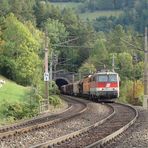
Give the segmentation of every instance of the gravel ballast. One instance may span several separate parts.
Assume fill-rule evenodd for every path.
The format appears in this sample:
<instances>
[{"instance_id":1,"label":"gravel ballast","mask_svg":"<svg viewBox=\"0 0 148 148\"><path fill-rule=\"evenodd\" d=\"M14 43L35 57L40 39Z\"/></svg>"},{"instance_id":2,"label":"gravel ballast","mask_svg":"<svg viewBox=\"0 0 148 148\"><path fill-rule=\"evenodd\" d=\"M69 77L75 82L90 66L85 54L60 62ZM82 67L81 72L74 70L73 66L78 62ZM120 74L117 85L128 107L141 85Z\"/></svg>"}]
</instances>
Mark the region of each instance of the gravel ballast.
<instances>
[{"instance_id":1,"label":"gravel ballast","mask_svg":"<svg viewBox=\"0 0 148 148\"><path fill-rule=\"evenodd\" d=\"M66 121L62 123L57 124L51 127L48 127L44 129L40 129L39 131L33 131L28 133L22 134L24 135L17 136L13 139L14 138L11 138L8 140L5 139L3 142L0 142L0 146L13 147L27 147L38 144L44 142L45 142L48 140L54 139L58 137L78 130L91 125L101 120L110 114L111 114L110 110L107 106L97 103L90 102L88 101L87 103L89 107L89 109L84 113L77 117L75 117Z\"/></svg>"},{"instance_id":2,"label":"gravel ballast","mask_svg":"<svg viewBox=\"0 0 148 148\"><path fill-rule=\"evenodd\" d=\"M134 107L138 110L139 116L137 120L133 126L131 127L119 137L113 142L110 144L104 147L107 148L148 148L148 110L146 110L141 107Z\"/></svg>"}]
</instances>

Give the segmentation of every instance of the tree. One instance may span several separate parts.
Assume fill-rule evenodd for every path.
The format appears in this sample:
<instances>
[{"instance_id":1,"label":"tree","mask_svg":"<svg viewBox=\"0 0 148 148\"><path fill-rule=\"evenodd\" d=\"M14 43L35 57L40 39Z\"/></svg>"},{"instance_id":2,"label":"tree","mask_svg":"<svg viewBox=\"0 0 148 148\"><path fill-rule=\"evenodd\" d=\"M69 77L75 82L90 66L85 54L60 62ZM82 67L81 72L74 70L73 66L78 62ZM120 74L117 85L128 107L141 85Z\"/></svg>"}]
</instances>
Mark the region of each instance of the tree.
<instances>
[{"instance_id":1,"label":"tree","mask_svg":"<svg viewBox=\"0 0 148 148\"><path fill-rule=\"evenodd\" d=\"M34 13L36 17L36 22L38 27L42 27L44 22L47 18L46 16L47 12L47 7L43 1L42 2L38 0L36 3L35 7L34 8Z\"/></svg>"},{"instance_id":2,"label":"tree","mask_svg":"<svg viewBox=\"0 0 148 148\"><path fill-rule=\"evenodd\" d=\"M67 32L65 27L63 23L59 22L59 20L50 19L50 17L45 23L45 27L43 28L46 28L48 33L48 36L50 40L51 45L52 44L59 43L63 41L67 38L68 34L68 32Z\"/></svg>"},{"instance_id":3,"label":"tree","mask_svg":"<svg viewBox=\"0 0 148 148\"><path fill-rule=\"evenodd\" d=\"M106 17L104 16L96 18L96 21L95 19L93 25L95 29L97 32L101 31L106 32L110 32L113 28L114 30L114 26L116 25L117 18L112 16L111 17Z\"/></svg>"},{"instance_id":4,"label":"tree","mask_svg":"<svg viewBox=\"0 0 148 148\"><path fill-rule=\"evenodd\" d=\"M127 52L128 48L127 50L127 45L121 40L126 38L126 33L123 27L124 26L118 25L117 25L113 31L111 31L108 38L107 47L110 52L116 52L118 53L123 52Z\"/></svg>"},{"instance_id":5,"label":"tree","mask_svg":"<svg viewBox=\"0 0 148 148\"><path fill-rule=\"evenodd\" d=\"M30 20L34 22L35 22L35 20L33 12L33 8L35 5L35 0L12 0L10 1L9 2L9 3L11 7L10 12L14 13L17 18L22 21L26 20Z\"/></svg>"},{"instance_id":6,"label":"tree","mask_svg":"<svg viewBox=\"0 0 148 148\"><path fill-rule=\"evenodd\" d=\"M119 69L119 73L120 75L122 80L128 79L132 79L133 77L132 76L133 66L132 61L132 57L129 53L123 52L124 53L119 53L118 57L119 61L119 65L118 66L120 70Z\"/></svg>"},{"instance_id":7,"label":"tree","mask_svg":"<svg viewBox=\"0 0 148 148\"><path fill-rule=\"evenodd\" d=\"M0 16L6 16L4 15L8 14L9 10L10 12L10 7L9 0L1 0L0 3Z\"/></svg>"},{"instance_id":8,"label":"tree","mask_svg":"<svg viewBox=\"0 0 148 148\"><path fill-rule=\"evenodd\" d=\"M107 65L108 53L108 52L106 48L106 39L104 34L102 33L100 33L97 40L96 41L94 45L94 49L92 51L89 59L90 63L93 63L98 70L104 68L102 67L107 66L106 63Z\"/></svg>"},{"instance_id":9,"label":"tree","mask_svg":"<svg viewBox=\"0 0 148 148\"><path fill-rule=\"evenodd\" d=\"M2 35L1 26L0 28L0 48L2 44L2 42L3 42L1 37Z\"/></svg>"},{"instance_id":10,"label":"tree","mask_svg":"<svg viewBox=\"0 0 148 148\"><path fill-rule=\"evenodd\" d=\"M38 57L39 48L41 47L38 41L33 35L28 28L19 21L17 19L13 14L11 14L6 17L6 28L3 33L3 37L5 41L5 45L4 43L3 48L4 49L0 59L6 62L5 64L3 61L3 65L0 66L1 71L5 66L7 73L4 73L3 74L7 77L12 79L19 83L26 85L31 84L32 81L34 77L34 73L35 73L39 63L41 62L39 56ZM10 74L7 72L11 72L11 76L10 78Z\"/></svg>"},{"instance_id":11,"label":"tree","mask_svg":"<svg viewBox=\"0 0 148 148\"><path fill-rule=\"evenodd\" d=\"M81 20L72 9L67 9L65 8L62 12L62 20L61 20L65 25L66 29L69 33L68 39L75 38L77 38L77 40L75 40L69 43L68 45L71 46L79 46L76 48L68 48L69 52L63 53L67 56L65 57L72 58L71 63L68 63L72 65L74 64L78 66L73 70L76 71L77 71L77 67L78 69L84 61L89 57L90 51L93 45L93 43L95 39L95 32L89 21L88 21L85 23L81 21ZM74 54L69 54L71 52L73 53L74 50ZM71 57L70 55L71 55L73 56Z\"/></svg>"},{"instance_id":12,"label":"tree","mask_svg":"<svg viewBox=\"0 0 148 148\"><path fill-rule=\"evenodd\" d=\"M133 69L135 79L137 80L142 78L143 77L144 69L144 62L141 61L137 63L134 65L134 71Z\"/></svg>"},{"instance_id":13,"label":"tree","mask_svg":"<svg viewBox=\"0 0 148 148\"><path fill-rule=\"evenodd\" d=\"M91 74L97 71L96 70L96 69L94 65L90 63L87 62L83 64L79 69L79 73L80 73L85 76L86 75Z\"/></svg>"},{"instance_id":14,"label":"tree","mask_svg":"<svg viewBox=\"0 0 148 148\"><path fill-rule=\"evenodd\" d=\"M59 7L55 7L48 2L37 0L36 3L35 7L34 8L34 15L36 16L36 20L37 26L41 28L44 27L44 23L48 20L46 19L52 18L50 19L60 20L61 18L61 13Z\"/></svg>"},{"instance_id":15,"label":"tree","mask_svg":"<svg viewBox=\"0 0 148 148\"><path fill-rule=\"evenodd\" d=\"M133 1L134 0L130 1L128 5L130 6L126 8L122 16L120 18L119 16L118 23L122 24L120 23L127 25L125 26L129 26L129 25L133 27L138 31L143 32L143 31L145 27L146 25L147 27L148 21L147 23L148 13L148 1L146 0L135 0ZM132 6L132 10L131 8Z\"/></svg>"}]
</instances>

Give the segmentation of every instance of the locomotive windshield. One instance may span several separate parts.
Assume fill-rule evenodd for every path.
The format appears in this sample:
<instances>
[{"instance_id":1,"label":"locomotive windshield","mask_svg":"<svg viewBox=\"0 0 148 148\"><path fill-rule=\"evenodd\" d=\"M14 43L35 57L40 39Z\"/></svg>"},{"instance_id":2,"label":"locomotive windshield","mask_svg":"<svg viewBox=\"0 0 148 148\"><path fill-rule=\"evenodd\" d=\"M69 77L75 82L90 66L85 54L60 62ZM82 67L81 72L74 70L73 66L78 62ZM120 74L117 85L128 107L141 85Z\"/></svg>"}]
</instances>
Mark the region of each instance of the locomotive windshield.
<instances>
[{"instance_id":1,"label":"locomotive windshield","mask_svg":"<svg viewBox=\"0 0 148 148\"><path fill-rule=\"evenodd\" d=\"M97 76L97 82L117 82L117 75L115 74L101 74Z\"/></svg>"}]
</instances>

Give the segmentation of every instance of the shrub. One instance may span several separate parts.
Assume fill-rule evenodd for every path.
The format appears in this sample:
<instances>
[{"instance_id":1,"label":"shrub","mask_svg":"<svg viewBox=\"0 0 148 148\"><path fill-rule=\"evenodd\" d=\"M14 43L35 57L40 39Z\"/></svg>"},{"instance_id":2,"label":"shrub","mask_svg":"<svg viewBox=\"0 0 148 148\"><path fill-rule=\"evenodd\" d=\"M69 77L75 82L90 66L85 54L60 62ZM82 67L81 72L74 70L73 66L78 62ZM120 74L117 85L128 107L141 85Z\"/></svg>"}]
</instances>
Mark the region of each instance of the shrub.
<instances>
[{"instance_id":1,"label":"shrub","mask_svg":"<svg viewBox=\"0 0 148 148\"><path fill-rule=\"evenodd\" d=\"M60 92L58 88L58 87L54 81L52 81L52 86L51 88L49 83L49 95L61 94L60 93Z\"/></svg>"},{"instance_id":2,"label":"shrub","mask_svg":"<svg viewBox=\"0 0 148 148\"><path fill-rule=\"evenodd\" d=\"M61 104L61 100L59 96L55 95L51 95L50 97L49 95L49 103L55 107Z\"/></svg>"},{"instance_id":3,"label":"shrub","mask_svg":"<svg viewBox=\"0 0 148 148\"><path fill-rule=\"evenodd\" d=\"M138 81L134 81L132 84L132 87L127 93L128 102L134 105L142 105L142 99L143 95L144 87L143 83L139 80Z\"/></svg>"},{"instance_id":4,"label":"shrub","mask_svg":"<svg viewBox=\"0 0 148 148\"><path fill-rule=\"evenodd\" d=\"M32 104L25 103L15 102L11 103L6 101L3 104L3 108L2 115L3 113L3 118L7 118L8 120L13 118L15 120L19 120L25 118L32 117L36 115L37 115L38 111L38 110L37 106L38 107L36 103Z\"/></svg>"},{"instance_id":5,"label":"shrub","mask_svg":"<svg viewBox=\"0 0 148 148\"><path fill-rule=\"evenodd\" d=\"M122 84L120 91L120 101L125 103L129 103L135 105L142 105L143 92L144 88L142 81L138 80L134 82L129 80L127 80L123 83L125 84Z\"/></svg>"}]
</instances>

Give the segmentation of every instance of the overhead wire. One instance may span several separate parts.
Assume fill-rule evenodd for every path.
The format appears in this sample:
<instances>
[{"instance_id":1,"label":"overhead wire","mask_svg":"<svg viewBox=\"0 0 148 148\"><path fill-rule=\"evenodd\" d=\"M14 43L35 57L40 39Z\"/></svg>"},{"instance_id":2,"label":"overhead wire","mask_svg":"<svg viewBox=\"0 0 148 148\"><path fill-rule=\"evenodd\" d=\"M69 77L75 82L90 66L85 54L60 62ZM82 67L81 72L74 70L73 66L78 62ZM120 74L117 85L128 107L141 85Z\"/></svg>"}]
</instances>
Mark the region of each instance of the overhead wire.
<instances>
[{"instance_id":1,"label":"overhead wire","mask_svg":"<svg viewBox=\"0 0 148 148\"><path fill-rule=\"evenodd\" d=\"M125 43L126 43L136 49L140 51L146 51L144 49L137 47L134 45L125 40L120 38L120 40L124 42Z\"/></svg>"}]
</instances>

